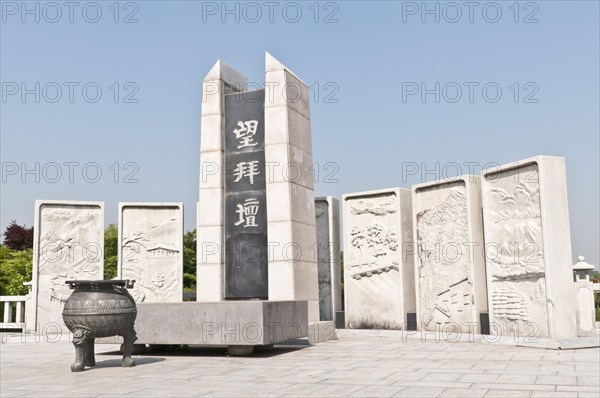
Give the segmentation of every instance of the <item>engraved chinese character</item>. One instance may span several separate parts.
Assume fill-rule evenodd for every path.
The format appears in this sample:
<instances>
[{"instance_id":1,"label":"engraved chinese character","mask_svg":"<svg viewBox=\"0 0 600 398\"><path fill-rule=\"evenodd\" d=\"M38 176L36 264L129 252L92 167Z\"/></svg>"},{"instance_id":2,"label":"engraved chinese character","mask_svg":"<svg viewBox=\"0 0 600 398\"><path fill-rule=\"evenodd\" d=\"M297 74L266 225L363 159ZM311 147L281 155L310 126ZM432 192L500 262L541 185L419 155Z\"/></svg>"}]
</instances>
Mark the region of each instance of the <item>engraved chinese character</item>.
<instances>
[{"instance_id":1,"label":"engraved chinese character","mask_svg":"<svg viewBox=\"0 0 600 398\"><path fill-rule=\"evenodd\" d=\"M254 184L254 177L260 174L259 167L258 168L259 161L251 161L247 162L241 162L237 163L233 173L235 179L234 182L239 182L243 178L248 178L250 184Z\"/></svg>"},{"instance_id":2,"label":"engraved chinese character","mask_svg":"<svg viewBox=\"0 0 600 398\"><path fill-rule=\"evenodd\" d=\"M254 142L254 137L256 133L258 125L258 120L250 120L248 121L239 121L237 124L238 128L232 131L238 141L237 150L245 147L251 147L259 144Z\"/></svg>"},{"instance_id":3,"label":"engraved chinese character","mask_svg":"<svg viewBox=\"0 0 600 398\"><path fill-rule=\"evenodd\" d=\"M239 216L239 220L233 225L238 226L244 223L244 228L249 227L257 227L256 220L256 216L258 212L259 206L259 201L255 198L245 199L245 202L242 204L237 204L237 208L236 212Z\"/></svg>"}]
</instances>

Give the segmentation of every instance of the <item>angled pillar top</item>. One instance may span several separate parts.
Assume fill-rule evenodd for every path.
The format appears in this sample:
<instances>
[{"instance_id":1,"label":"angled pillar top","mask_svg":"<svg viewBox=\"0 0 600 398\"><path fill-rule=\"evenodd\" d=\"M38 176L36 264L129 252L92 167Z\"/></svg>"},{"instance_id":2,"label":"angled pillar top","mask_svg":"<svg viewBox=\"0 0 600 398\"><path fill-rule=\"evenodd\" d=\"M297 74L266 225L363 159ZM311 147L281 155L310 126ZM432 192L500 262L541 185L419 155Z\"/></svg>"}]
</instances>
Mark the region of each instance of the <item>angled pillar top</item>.
<instances>
[{"instance_id":1,"label":"angled pillar top","mask_svg":"<svg viewBox=\"0 0 600 398\"><path fill-rule=\"evenodd\" d=\"M270 72L280 71L284 70L288 72L301 82L305 84L298 76L274 57L268 52L265 52L265 70L267 73Z\"/></svg>"},{"instance_id":2,"label":"angled pillar top","mask_svg":"<svg viewBox=\"0 0 600 398\"><path fill-rule=\"evenodd\" d=\"M243 75L219 59L204 78L202 82L221 80L227 84L231 86L235 86L236 84L243 87L243 86L247 85L248 80L246 76Z\"/></svg>"}]
</instances>

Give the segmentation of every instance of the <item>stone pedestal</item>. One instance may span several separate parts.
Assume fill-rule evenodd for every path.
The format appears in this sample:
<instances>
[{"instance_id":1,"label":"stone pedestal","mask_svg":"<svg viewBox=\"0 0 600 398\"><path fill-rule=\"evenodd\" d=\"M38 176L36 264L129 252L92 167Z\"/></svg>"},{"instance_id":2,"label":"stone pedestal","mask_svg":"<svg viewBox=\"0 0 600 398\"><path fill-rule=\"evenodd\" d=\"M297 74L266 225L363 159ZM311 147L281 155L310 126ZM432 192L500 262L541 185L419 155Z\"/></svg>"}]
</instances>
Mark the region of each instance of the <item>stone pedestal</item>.
<instances>
[{"instance_id":1,"label":"stone pedestal","mask_svg":"<svg viewBox=\"0 0 600 398\"><path fill-rule=\"evenodd\" d=\"M594 298L594 288L593 283L585 280L580 280L575 283L575 296L577 304L576 312L577 324L577 330L578 336L597 336L598 333L596 329L596 318Z\"/></svg>"},{"instance_id":2,"label":"stone pedestal","mask_svg":"<svg viewBox=\"0 0 600 398\"><path fill-rule=\"evenodd\" d=\"M61 316L64 304L70 295L69 286L65 284L65 280L86 280L103 279L104 221L104 202L37 200L35 204L33 269L32 276L32 295L33 301L27 310L34 309L36 315L28 315L27 328L44 333L68 333Z\"/></svg>"},{"instance_id":3,"label":"stone pedestal","mask_svg":"<svg viewBox=\"0 0 600 398\"><path fill-rule=\"evenodd\" d=\"M571 267L571 247L565 163L564 158L539 156L498 167L482 172L482 195L486 251L486 266L488 281L490 332L495 335L512 336L548 337L555 339L577 337L576 312Z\"/></svg>"},{"instance_id":4,"label":"stone pedestal","mask_svg":"<svg viewBox=\"0 0 600 398\"><path fill-rule=\"evenodd\" d=\"M341 299L341 274L339 258L340 252L339 230L340 226L339 215L339 201L331 196L315 198L315 204L317 236L317 249L319 292L319 309L321 321L335 321L335 313L342 310Z\"/></svg>"},{"instance_id":5,"label":"stone pedestal","mask_svg":"<svg viewBox=\"0 0 600 398\"><path fill-rule=\"evenodd\" d=\"M481 334L480 313L487 313L487 299L480 186L480 177L467 175L445 181L436 181L413 186L412 191L414 238L416 245L415 268L417 307L417 322L419 330L436 331L452 326L460 331L470 331Z\"/></svg>"},{"instance_id":6,"label":"stone pedestal","mask_svg":"<svg viewBox=\"0 0 600 398\"><path fill-rule=\"evenodd\" d=\"M131 293L137 302L181 302L183 294L183 203L154 203L132 202L119 204L118 237L118 274L120 279L128 279L136 281Z\"/></svg>"},{"instance_id":7,"label":"stone pedestal","mask_svg":"<svg viewBox=\"0 0 600 398\"><path fill-rule=\"evenodd\" d=\"M344 229L343 227L344 251L345 318L347 328L366 329L403 329L407 323L407 313L415 313L415 300L411 210L411 191L404 189L395 188L382 190L348 194L343 196Z\"/></svg>"},{"instance_id":8,"label":"stone pedestal","mask_svg":"<svg viewBox=\"0 0 600 398\"><path fill-rule=\"evenodd\" d=\"M240 347L267 346L289 340L308 337L307 301L275 301L253 300L251 301L190 302L176 303L141 303L137 305L137 315L135 323L137 338L136 344L169 345L212 345L233 347L234 355L247 355L253 351ZM119 337L103 339L100 343L118 343L123 340Z\"/></svg>"}]
</instances>

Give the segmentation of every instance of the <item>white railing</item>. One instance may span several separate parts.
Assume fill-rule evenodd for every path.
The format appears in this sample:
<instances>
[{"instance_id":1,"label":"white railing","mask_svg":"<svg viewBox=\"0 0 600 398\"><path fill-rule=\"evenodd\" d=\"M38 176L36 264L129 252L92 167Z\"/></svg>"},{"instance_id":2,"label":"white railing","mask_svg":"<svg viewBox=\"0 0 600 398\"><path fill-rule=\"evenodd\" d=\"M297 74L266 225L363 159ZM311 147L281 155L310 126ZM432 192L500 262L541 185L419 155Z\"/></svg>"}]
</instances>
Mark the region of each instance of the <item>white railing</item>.
<instances>
[{"instance_id":1,"label":"white railing","mask_svg":"<svg viewBox=\"0 0 600 398\"><path fill-rule=\"evenodd\" d=\"M0 329L25 329L25 303L28 296L0 296L0 305L3 305L4 311L3 320L0 324ZM16 303L16 310L13 317L13 303Z\"/></svg>"}]
</instances>

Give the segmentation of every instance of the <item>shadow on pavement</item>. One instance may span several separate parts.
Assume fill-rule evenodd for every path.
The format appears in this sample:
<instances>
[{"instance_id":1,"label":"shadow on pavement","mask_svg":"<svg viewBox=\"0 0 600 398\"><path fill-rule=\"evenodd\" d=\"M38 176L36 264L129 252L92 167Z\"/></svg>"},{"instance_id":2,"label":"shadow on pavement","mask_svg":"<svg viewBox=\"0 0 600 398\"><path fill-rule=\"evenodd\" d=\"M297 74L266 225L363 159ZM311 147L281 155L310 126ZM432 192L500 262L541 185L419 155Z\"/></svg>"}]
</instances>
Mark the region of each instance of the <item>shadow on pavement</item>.
<instances>
[{"instance_id":1,"label":"shadow on pavement","mask_svg":"<svg viewBox=\"0 0 600 398\"><path fill-rule=\"evenodd\" d=\"M91 370L99 368L117 367L121 367L122 360L120 351L116 351L111 354L119 355L119 358L113 359L109 359L101 361L97 361L95 366L91 367L86 367L86 370ZM165 360L165 358L148 357L135 357L135 366L141 366L158 362L161 362ZM108 353L103 353L99 355L104 355Z\"/></svg>"},{"instance_id":2,"label":"shadow on pavement","mask_svg":"<svg viewBox=\"0 0 600 398\"><path fill-rule=\"evenodd\" d=\"M204 346L182 346L160 345L153 345L142 352L135 352L133 356L136 362L144 360L146 356L183 357L189 356L208 357L225 357L230 356L227 351L227 348L222 346L214 346L210 347ZM269 349L255 349L251 355L243 356L243 358L267 358L286 354L307 348L310 345L277 345ZM117 351L100 352L96 352L96 356L109 355L121 355L121 351ZM155 360L163 360L165 359L154 358ZM112 361L118 361L120 366L120 360L109 360ZM98 351L98 345L95 350Z\"/></svg>"}]
</instances>

